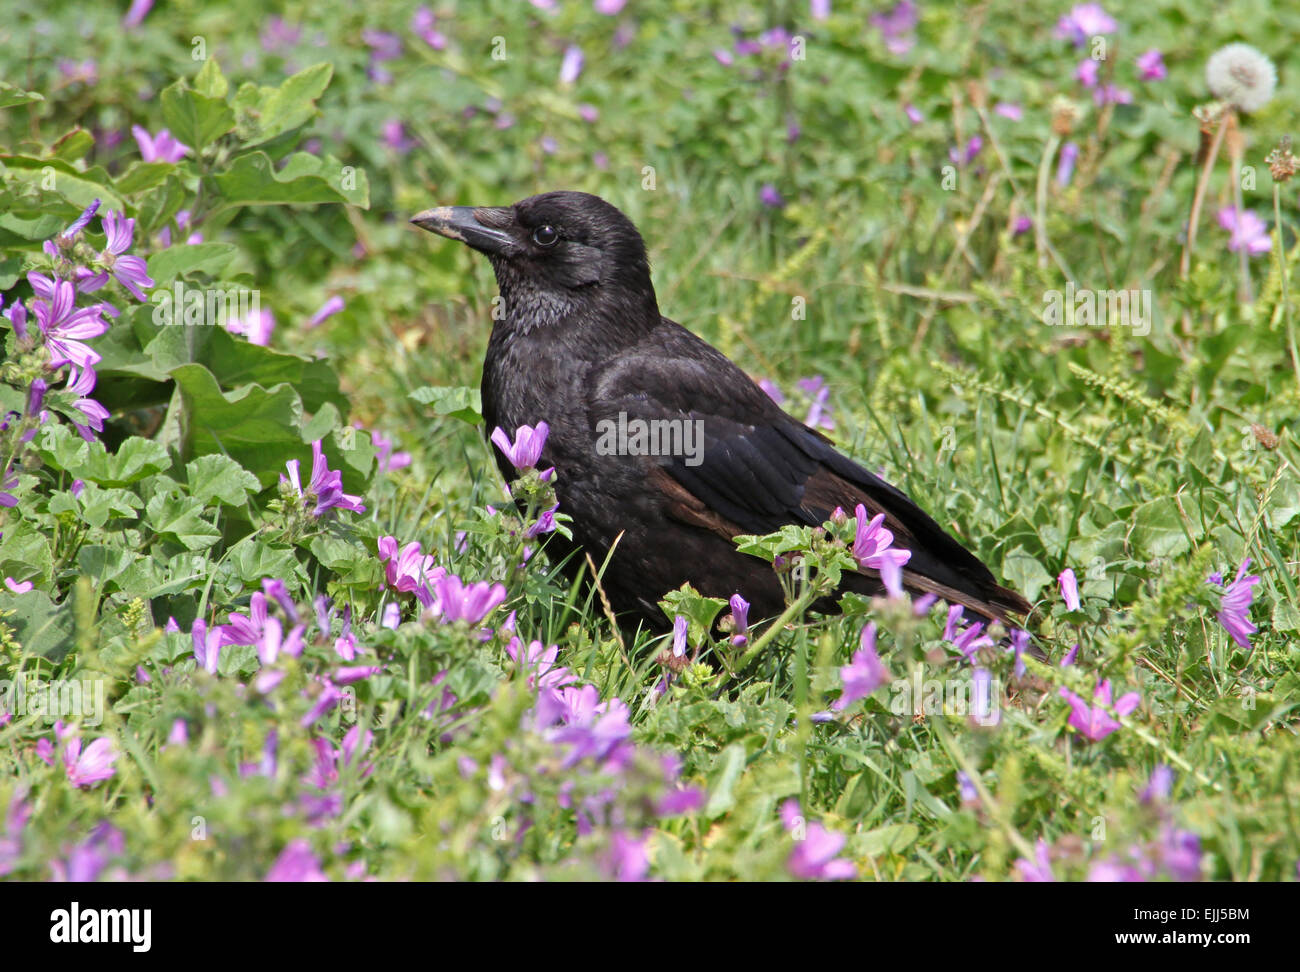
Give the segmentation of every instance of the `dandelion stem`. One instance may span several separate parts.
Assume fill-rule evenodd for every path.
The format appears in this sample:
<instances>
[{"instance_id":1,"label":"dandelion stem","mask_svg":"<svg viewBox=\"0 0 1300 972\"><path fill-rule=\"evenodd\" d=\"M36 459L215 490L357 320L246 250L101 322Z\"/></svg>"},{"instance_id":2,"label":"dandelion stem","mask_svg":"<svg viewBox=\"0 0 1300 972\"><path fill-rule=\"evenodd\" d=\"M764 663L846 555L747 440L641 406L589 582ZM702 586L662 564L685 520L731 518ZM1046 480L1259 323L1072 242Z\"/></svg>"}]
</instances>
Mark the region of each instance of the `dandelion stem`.
<instances>
[{"instance_id":1,"label":"dandelion stem","mask_svg":"<svg viewBox=\"0 0 1300 972\"><path fill-rule=\"evenodd\" d=\"M1290 312L1288 256L1284 248L1280 207L1280 187L1275 180L1273 188L1273 199L1275 223L1274 228L1277 240L1276 252L1279 262L1282 298L1282 309L1292 363L1298 380L1300 383L1300 356L1298 352L1293 320Z\"/></svg>"},{"instance_id":2,"label":"dandelion stem","mask_svg":"<svg viewBox=\"0 0 1300 972\"><path fill-rule=\"evenodd\" d=\"M1213 139L1207 152L1195 190L1189 215L1185 242L1180 265L1180 279L1186 280L1190 273L1192 257L1201 213L1211 171L1219 153L1227 129L1227 116L1221 118L1215 131ZM1184 310L1182 323L1184 334L1190 334L1191 327L1190 310Z\"/></svg>"},{"instance_id":3,"label":"dandelion stem","mask_svg":"<svg viewBox=\"0 0 1300 972\"><path fill-rule=\"evenodd\" d=\"M1048 245L1046 226L1046 208L1047 190L1050 168L1061 142L1061 137L1054 132L1048 138L1039 167L1036 190L1035 234L1038 263L1039 267L1047 267L1049 243Z\"/></svg>"}]
</instances>

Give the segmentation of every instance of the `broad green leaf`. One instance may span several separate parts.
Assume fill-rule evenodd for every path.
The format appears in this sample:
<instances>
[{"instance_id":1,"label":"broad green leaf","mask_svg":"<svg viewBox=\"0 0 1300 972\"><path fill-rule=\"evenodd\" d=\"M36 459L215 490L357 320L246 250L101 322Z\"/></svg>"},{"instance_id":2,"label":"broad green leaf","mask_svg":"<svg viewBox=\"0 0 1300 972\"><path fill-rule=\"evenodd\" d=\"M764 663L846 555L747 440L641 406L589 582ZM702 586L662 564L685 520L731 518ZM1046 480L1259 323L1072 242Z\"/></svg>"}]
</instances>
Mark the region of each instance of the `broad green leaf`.
<instances>
[{"instance_id":1,"label":"broad green leaf","mask_svg":"<svg viewBox=\"0 0 1300 972\"><path fill-rule=\"evenodd\" d=\"M196 244L175 244L152 255L147 262L148 272L155 282L155 288L169 287L175 279L193 273L202 273L217 279L224 273L238 253L238 247L228 243L213 242ZM203 301L206 312L208 300L205 289L193 288L192 292L198 294ZM173 316L182 310L174 306L175 302L173 297ZM182 300L192 300L182 295Z\"/></svg>"},{"instance_id":2,"label":"broad green leaf","mask_svg":"<svg viewBox=\"0 0 1300 972\"><path fill-rule=\"evenodd\" d=\"M333 65L326 62L311 66L289 77L278 88L260 87L249 84L241 86L234 99L235 108L240 111L241 137L246 145L253 146L269 141L304 124L314 116L316 111L315 101L324 91L332 78Z\"/></svg>"},{"instance_id":3,"label":"broad green leaf","mask_svg":"<svg viewBox=\"0 0 1300 972\"><path fill-rule=\"evenodd\" d=\"M481 393L478 388L463 386L425 386L410 393L410 398L420 404L430 405L435 413L458 419L472 425L482 424L482 410ZM508 430L513 437L514 430Z\"/></svg>"},{"instance_id":4,"label":"broad green leaf","mask_svg":"<svg viewBox=\"0 0 1300 972\"><path fill-rule=\"evenodd\" d=\"M189 88L185 81L179 80L163 90L160 96L160 101L164 123L174 137L197 153L223 135L231 131L235 125L235 114L222 98L209 96Z\"/></svg>"},{"instance_id":5,"label":"broad green leaf","mask_svg":"<svg viewBox=\"0 0 1300 972\"><path fill-rule=\"evenodd\" d=\"M8 82L0 81L0 109L21 105L44 100L44 96L36 92L26 91Z\"/></svg>"},{"instance_id":6,"label":"broad green leaf","mask_svg":"<svg viewBox=\"0 0 1300 972\"><path fill-rule=\"evenodd\" d=\"M223 394L211 372L200 364L184 364L170 372L181 390L184 412L185 454L191 457L211 453L225 453L256 476L264 488L276 482L288 459L301 457L303 447L299 433L302 417L302 403L297 393L288 384L279 384L269 390L253 383Z\"/></svg>"},{"instance_id":7,"label":"broad green leaf","mask_svg":"<svg viewBox=\"0 0 1300 972\"><path fill-rule=\"evenodd\" d=\"M190 497L185 497L169 489L155 495L146 506L146 520L155 533L173 538L188 550L200 550L211 546L220 538L220 534L214 525L203 518L204 504Z\"/></svg>"},{"instance_id":8,"label":"broad green leaf","mask_svg":"<svg viewBox=\"0 0 1300 972\"><path fill-rule=\"evenodd\" d=\"M260 491L260 484L256 477L241 467L237 462L225 455L214 454L197 457L186 465L186 480L190 495L205 506L215 499L230 506L243 506L247 500L248 493Z\"/></svg>"},{"instance_id":9,"label":"broad green leaf","mask_svg":"<svg viewBox=\"0 0 1300 972\"><path fill-rule=\"evenodd\" d=\"M222 208L253 205L309 205L327 203L346 203L369 208L368 183L364 172L358 169L348 173L343 172L346 167L332 159L321 159L306 153L294 153L282 169L277 170L269 157L263 152L253 152L237 157L227 170L213 177L222 198ZM354 181L349 188L344 184L349 175Z\"/></svg>"}]
</instances>

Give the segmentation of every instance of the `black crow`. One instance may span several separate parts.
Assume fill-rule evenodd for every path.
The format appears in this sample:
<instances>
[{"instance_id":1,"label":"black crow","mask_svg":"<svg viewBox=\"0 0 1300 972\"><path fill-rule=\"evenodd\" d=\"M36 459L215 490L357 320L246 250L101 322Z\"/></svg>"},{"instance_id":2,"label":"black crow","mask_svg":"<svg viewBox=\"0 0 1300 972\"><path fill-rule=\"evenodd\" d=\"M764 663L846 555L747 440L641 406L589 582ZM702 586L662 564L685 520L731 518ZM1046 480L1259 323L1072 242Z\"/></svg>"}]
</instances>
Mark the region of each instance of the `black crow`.
<instances>
[{"instance_id":1,"label":"black crow","mask_svg":"<svg viewBox=\"0 0 1300 972\"><path fill-rule=\"evenodd\" d=\"M736 550L733 536L774 532L786 524L821 525L840 507L851 515L859 503L894 533L894 545L912 551L902 576L907 589L933 593L981 618L1006 620L1032 607L1021 595L998 584L988 568L896 488L838 452L824 435L785 413L753 380L714 347L660 313L642 237L624 213L595 195L562 190L533 196L507 207L437 207L418 214L410 222L486 254L493 267L502 297L487 349L481 388L486 430L548 422L550 431L539 467L553 466L560 509L571 516L574 544L552 534L546 553L566 559L571 574L583 569L587 553L598 566L618 541L600 583L620 621L662 631L668 622L656 602L687 581L703 594L725 599L738 592L751 603L753 618L774 617L784 609L784 592L771 565ZM883 591L878 572L866 570L846 577L843 589L873 594ZM496 460L508 482L518 474L501 454Z\"/></svg>"}]
</instances>

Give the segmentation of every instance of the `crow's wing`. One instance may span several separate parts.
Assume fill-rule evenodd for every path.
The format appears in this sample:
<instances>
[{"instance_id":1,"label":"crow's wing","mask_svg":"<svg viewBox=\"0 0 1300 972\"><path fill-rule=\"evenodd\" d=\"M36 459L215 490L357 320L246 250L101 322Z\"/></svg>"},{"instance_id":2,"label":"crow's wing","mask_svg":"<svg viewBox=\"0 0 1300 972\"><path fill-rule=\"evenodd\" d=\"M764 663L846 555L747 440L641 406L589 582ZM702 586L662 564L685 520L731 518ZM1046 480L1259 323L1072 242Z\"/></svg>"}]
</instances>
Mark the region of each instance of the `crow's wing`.
<instances>
[{"instance_id":1,"label":"crow's wing","mask_svg":"<svg viewBox=\"0 0 1300 972\"><path fill-rule=\"evenodd\" d=\"M633 348L604 362L593 375L588 406L593 429L601 420L617 421L620 411L629 420L692 422L702 435L695 451L656 458L650 474L654 484L667 495L669 513L679 520L728 536L769 533L788 523L821 525L838 506L850 514L861 503L871 516L882 513L897 545L913 552L904 572L905 583L914 590L931 591L988 617L1006 620L1009 614L1027 613L1031 606L1022 596L999 585L986 566L898 489L839 453L825 437L786 414L742 371L717 350L666 318L660 327Z\"/></svg>"}]
</instances>

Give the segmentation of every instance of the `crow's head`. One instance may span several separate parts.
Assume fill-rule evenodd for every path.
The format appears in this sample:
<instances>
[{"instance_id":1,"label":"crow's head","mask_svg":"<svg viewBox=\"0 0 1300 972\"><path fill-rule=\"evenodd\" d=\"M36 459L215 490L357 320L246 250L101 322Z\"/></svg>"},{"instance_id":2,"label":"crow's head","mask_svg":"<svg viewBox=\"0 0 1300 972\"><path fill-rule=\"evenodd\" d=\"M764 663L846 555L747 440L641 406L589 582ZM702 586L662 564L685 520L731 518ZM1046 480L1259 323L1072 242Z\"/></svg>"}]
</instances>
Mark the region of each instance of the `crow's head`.
<instances>
[{"instance_id":1,"label":"crow's head","mask_svg":"<svg viewBox=\"0 0 1300 972\"><path fill-rule=\"evenodd\" d=\"M645 247L638 230L620 210L595 195L571 191L556 191L530 197L508 207L434 207L411 218L412 224L460 242L490 257L504 301L506 325L526 331L556 323L574 314L632 317L658 317Z\"/></svg>"}]
</instances>

